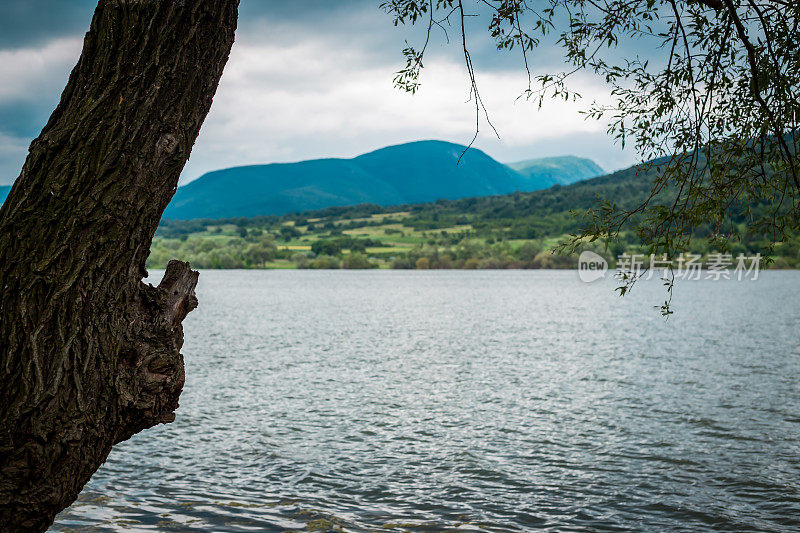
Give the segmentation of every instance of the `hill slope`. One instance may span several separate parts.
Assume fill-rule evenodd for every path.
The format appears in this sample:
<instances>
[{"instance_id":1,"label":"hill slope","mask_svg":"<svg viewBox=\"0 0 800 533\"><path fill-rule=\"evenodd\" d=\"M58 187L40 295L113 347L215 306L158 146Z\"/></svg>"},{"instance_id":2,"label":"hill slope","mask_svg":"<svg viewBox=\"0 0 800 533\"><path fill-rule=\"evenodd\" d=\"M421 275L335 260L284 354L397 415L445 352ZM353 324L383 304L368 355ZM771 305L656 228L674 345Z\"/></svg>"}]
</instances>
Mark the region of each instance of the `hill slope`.
<instances>
[{"instance_id":1,"label":"hill slope","mask_svg":"<svg viewBox=\"0 0 800 533\"><path fill-rule=\"evenodd\" d=\"M4 186L0 185L0 205L4 202L11 188L11 186Z\"/></svg>"},{"instance_id":2,"label":"hill slope","mask_svg":"<svg viewBox=\"0 0 800 533\"><path fill-rule=\"evenodd\" d=\"M556 184L565 185L604 174L604 170L592 160L573 156L560 156L527 160L507 165L533 184L542 185L538 188L549 187Z\"/></svg>"},{"instance_id":3,"label":"hill slope","mask_svg":"<svg viewBox=\"0 0 800 533\"><path fill-rule=\"evenodd\" d=\"M482 225L509 227L521 222L530 221L541 227L545 224L550 224L545 234L558 234L577 229L581 222L570 214L574 210L581 211L597 206L599 199L612 200L621 208L631 208L641 203L649 196L656 173L655 166L644 169L637 165L613 173L583 180L564 186L557 184L546 189L498 195L490 195L432 202L409 203L386 206L371 204L332 207L319 210L310 210L294 215L284 215L280 220L328 218L352 219L397 212L408 212L410 218L449 220L448 224L465 215L478 217ZM162 222L162 228L172 225L190 227L191 222ZM220 221L207 220L202 223L213 224ZM563 221L569 221L567 228L563 227Z\"/></svg>"},{"instance_id":4,"label":"hill slope","mask_svg":"<svg viewBox=\"0 0 800 533\"><path fill-rule=\"evenodd\" d=\"M441 141L420 141L383 148L351 159L321 159L295 163L246 166L211 172L180 188L164 214L164 219L182 219L240 217L311 210L364 203L389 205L502 194L548 188L554 183L566 183L598 175L602 170L591 161L573 157L551 158L520 163L518 172L496 161L480 150L470 148L456 165L464 150L464 146Z\"/></svg>"}]
</instances>

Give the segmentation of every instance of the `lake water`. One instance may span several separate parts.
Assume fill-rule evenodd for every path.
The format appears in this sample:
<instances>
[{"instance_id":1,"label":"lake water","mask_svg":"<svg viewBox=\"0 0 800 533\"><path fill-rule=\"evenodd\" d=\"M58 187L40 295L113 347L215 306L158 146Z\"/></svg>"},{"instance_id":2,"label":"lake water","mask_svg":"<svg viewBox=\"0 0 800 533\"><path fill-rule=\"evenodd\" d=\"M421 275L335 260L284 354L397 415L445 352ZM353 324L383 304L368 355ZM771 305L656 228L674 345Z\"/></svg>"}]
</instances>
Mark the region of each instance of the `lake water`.
<instances>
[{"instance_id":1,"label":"lake water","mask_svg":"<svg viewBox=\"0 0 800 533\"><path fill-rule=\"evenodd\" d=\"M765 272L758 281L679 282L674 303L677 314L665 322L653 307L664 300L660 281L643 282L622 300L613 293L614 281L581 284L575 271L203 271L197 291L201 306L185 320L186 384L175 423L151 429L116 447L74 505L58 517L52 531L290 531L524 531L534 529L558 531L784 531L800 529L800 272Z\"/></svg>"}]
</instances>

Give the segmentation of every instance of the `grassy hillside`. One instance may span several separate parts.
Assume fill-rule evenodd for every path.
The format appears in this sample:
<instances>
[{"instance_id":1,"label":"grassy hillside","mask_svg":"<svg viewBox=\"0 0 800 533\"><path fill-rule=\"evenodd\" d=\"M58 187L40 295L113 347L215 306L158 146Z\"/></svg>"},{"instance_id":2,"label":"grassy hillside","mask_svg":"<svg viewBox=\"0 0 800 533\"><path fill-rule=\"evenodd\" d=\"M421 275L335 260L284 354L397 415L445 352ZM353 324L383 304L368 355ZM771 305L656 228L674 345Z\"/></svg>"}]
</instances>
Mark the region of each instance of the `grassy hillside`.
<instances>
[{"instance_id":1,"label":"grassy hillside","mask_svg":"<svg viewBox=\"0 0 800 533\"><path fill-rule=\"evenodd\" d=\"M510 193L519 190L531 191L546 188L555 183L565 183L598 175L602 171L591 161L573 157L553 158L523 162L518 172L498 162L479 150L441 141L420 141L380 149L352 159L323 159L285 164L258 165L232 168L209 173L180 188L164 214L164 219L186 219L281 214L340 205L356 205L362 203L389 205Z\"/></svg>"},{"instance_id":2,"label":"grassy hillside","mask_svg":"<svg viewBox=\"0 0 800 533\"><path fill-rule=\"evenodd\" d=\"M553 256L548 250L566 235L579 229L581 224L569 210L584 210L595 205L597 198L613 199L621 206L634 206L650 192L652 174L630 169L566 186L555 185L548 190L389 207L367 204L276 216L163 222L157 233L148 266L161 269L172 257L186 260L200 268L576 268L576 257ZM608 251L596 242L590 247L612 261L622 252L641 253L636 236L629 230ZM800 238L777 246L775 267L800 267ZM710 251L706 239L712 228L699 227L692 242L692 252L706 256ZM754 254L767 244L756 239L734 245L733 253Z\"/></svg>"}]
</instances>

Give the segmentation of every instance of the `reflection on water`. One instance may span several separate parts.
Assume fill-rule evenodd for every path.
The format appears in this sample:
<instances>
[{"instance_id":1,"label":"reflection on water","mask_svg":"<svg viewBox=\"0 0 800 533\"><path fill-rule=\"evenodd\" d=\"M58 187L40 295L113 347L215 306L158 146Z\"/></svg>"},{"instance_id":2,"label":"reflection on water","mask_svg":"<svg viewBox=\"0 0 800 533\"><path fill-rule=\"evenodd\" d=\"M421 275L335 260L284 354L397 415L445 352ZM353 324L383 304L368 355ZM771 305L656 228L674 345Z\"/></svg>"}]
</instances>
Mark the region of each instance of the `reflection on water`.
<instances>
[{"instance_id":1,"label":"reflection on water","mask_svg":"<svg viewBox=\"0 0 800 533\"><path fill-rule=\"evenodd\" d=\"M644 283L622 300L613 293L613 282L580 284L574 271L484 272L208 271L201 273L200 308L185 321L187 381L176 423L149 430L118 446L74 505L59 516L53 531L248 531L325 530L364 531L680 530L783 531L800 527L800 272L767 272L756 282L684 282L678 285L674 316L665 322L653 306L664 300L659 281Z\"/></svg>"}]
</instances>

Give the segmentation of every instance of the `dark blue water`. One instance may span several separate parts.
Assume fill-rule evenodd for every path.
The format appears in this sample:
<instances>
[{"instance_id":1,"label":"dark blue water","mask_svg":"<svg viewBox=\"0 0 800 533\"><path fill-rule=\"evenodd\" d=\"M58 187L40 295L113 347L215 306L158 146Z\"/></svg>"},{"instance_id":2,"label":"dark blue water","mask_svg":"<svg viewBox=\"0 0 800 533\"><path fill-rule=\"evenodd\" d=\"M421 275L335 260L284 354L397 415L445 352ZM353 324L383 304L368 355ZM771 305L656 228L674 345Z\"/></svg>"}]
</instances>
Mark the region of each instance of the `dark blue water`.
<instances>
[{"instance_id":1,"label":"dark blue water","mask_svg":"<svg viewBox=\"0 0 800 533\"><path fill-rule=\"evenodd\" d=\"M524 531L538 528L555 531L784 531L800 529L800 272L767 272L757 281L679 282L674 303L677 314L666 323L652 306L664 301L660 282L642 283L624 300L613 294L613 282L583 285L574 271L485 272L208 271L201 273L200 306L185 322L187 380L176 422L149 430L118 446L72 507L60 515L52 530L145 531Z\"/></svg>"}]
</instances>

